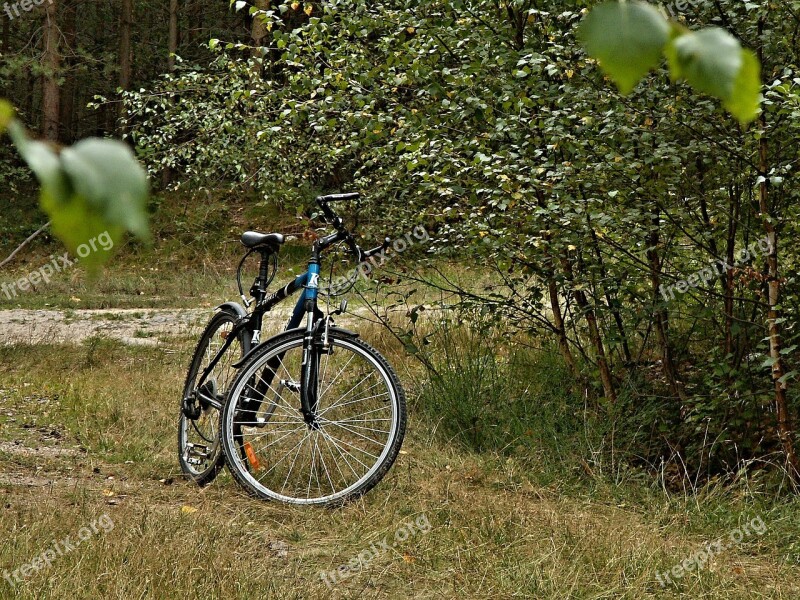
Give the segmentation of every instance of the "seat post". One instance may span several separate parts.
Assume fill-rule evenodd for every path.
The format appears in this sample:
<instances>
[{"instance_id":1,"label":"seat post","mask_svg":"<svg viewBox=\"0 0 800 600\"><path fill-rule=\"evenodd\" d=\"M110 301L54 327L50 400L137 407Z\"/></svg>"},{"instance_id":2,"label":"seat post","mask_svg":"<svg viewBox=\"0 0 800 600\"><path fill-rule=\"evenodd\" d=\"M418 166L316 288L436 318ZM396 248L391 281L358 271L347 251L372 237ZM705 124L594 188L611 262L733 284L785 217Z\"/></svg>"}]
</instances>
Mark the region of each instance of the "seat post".
<instances>
[{"instance_id":1,"label":"seat post","mask_svg":"<svg viewBox=\"0 0 800 600\"><path fill-rule=\"evenodd\" d=\"M269 259L272 253L268 248L261 248L259 251L261 257L258 281L257 284L257 303L261 303L264 299L266 295L266 289L269 267Z\"/></svg>"}]
</instances>

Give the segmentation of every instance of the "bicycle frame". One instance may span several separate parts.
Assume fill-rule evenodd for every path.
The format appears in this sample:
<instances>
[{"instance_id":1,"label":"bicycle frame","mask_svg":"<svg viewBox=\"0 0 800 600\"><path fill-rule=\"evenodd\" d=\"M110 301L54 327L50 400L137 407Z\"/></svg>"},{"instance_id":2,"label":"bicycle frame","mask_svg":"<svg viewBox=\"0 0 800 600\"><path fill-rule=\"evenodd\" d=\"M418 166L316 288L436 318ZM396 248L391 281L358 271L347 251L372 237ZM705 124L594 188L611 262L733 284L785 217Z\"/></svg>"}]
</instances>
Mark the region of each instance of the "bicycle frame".
<instances>
[{"instance_id":1,"label":"bicycle frame","mask_svg":"<svg viewBox=\"0 0 800 600\"><path fill-rule=\"evenodd\" d=\"M268 260L278 248L262 248L260 273L251 292L255 296L256 305L252 313L244 314L235 324L222 347L203 372L195 388L195 395L202 395L202 400L221 411L222 405L215 398L211 398L201 391L207 377L236 338L244 331L251 339L249 352L232 366L239 369L260 344L263 315L298 290L304 289L284 330L299 328L305 312L306 320L300 383L301 410L308 426L316 428L317 384L320 353L328 351L328 334L329 318L324 318L317 305L319 290L320 254L330 246L340 242L346 243L358 262L387 249L390 242L388 237L380 247L365 252L356 243L352 235L344 228L342 219L327 206L328 201L355 198L359 194L344 194L316 198L327 220L334 227L335 232L314 241L307 271L272 294L266 295ZM315 344L320 325L324 320L325 328L321 344ZM239 315L246 312L238 304L229 303ZM194 398L184 398L184 407L188 406Z\"/></svg>"},{"instance_id":2,"label":"bicycle frame","mask_svg":"<svg viewBox=\"0 0 800 600\"><path fill-rule=\"evenodd\" d=\"M200 389L221 358L238 336L244 332L251 337L250 351L237 362L232 365L237 368L241 366L260 343L263 315L292 295L302 288L306 288L309 272L306 271L269 296L265 297L263 301L257 304L252 313L247 313L240 318L229 333L223 345L202 373L196 385L196 390ZM307 289L303 289L290 318L286 325L285 330L293 329L299 326L306 311L306 303L309 298ZM217 409L221 409L222 405L214 398L204 395L203 400ZM312 315L315 308L317 293L314 289ZM217 307L218 309L236 303L227 303ZM236 312L244 312L240 305L235 305L240 309Z\"/></svg>"}]
</instances>

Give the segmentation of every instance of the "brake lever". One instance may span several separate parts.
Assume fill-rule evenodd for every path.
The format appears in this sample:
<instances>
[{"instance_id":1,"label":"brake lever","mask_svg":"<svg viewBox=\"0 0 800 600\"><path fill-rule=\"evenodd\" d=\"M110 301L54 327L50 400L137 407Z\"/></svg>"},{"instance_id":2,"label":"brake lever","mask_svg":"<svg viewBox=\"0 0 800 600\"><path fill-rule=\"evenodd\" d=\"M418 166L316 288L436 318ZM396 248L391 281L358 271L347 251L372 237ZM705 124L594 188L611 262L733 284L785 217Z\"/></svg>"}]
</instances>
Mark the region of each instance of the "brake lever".
<instances>
[{"instance_id":1,"label":"brake lever","mask_svg":"<svg viewBox=\"0 0 800 600\"><path fill-rule=\"evenodd\" d=\"M362 260L367 259L381 252L385 252L391 244L391 238L386 237L381 245L371 250L367 251L362 251Z\"/></svg>"}]
</instances>

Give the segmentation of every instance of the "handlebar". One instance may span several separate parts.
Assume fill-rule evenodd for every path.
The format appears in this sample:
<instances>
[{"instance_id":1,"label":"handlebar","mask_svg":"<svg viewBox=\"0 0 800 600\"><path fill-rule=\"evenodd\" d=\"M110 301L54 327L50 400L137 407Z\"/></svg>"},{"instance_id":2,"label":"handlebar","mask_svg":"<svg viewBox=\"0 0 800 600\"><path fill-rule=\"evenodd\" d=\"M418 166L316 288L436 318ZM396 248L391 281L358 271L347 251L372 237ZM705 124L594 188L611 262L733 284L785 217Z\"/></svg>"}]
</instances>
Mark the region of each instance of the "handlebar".
<instances>
[{"instance_id":1,"label":"handlebar","mask_svg":"<svg viewBox=\"0 0 800 600\"><path fill-rule=\"evenodd\" d=\"M335 194L320 196L315 199L329 223L337 230L337 234L324 238L325 245L338 241L344 241L348 246L359 262L361 262L387 249L391 243L391 239L387 236L381 245L371 250L365 251L360 248L356 243L351 233L344 227L342 218L334 212L328 204L330 202L349 200L360 198L359 192Z\"/></svg>"}]
</instances>

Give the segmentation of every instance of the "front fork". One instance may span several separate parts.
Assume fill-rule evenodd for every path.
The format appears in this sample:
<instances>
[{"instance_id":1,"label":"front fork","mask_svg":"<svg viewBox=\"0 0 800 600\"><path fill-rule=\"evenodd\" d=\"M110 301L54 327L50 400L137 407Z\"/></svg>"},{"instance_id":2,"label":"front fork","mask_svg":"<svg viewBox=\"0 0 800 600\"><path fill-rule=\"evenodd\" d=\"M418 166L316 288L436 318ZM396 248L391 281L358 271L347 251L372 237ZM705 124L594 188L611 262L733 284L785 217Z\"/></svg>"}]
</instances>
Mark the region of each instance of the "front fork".
<instances>
[{"instance_id":1,"label":"front fork","mask_svg":"<svg viewBox=\"0 0 800 600\"><path fill-rule=\"evenodd\" d=\"M300 387L301 409L304 419L309 428L318 429L317 413L318 405L318 384L320 355L314 344L314 338L316 334L314 327L318 290L319 272L320 268L318 261L312 260L309 264L306 291L305 309L306 313L306 328L304 337Z\"/></svg>"}]
</instances>

